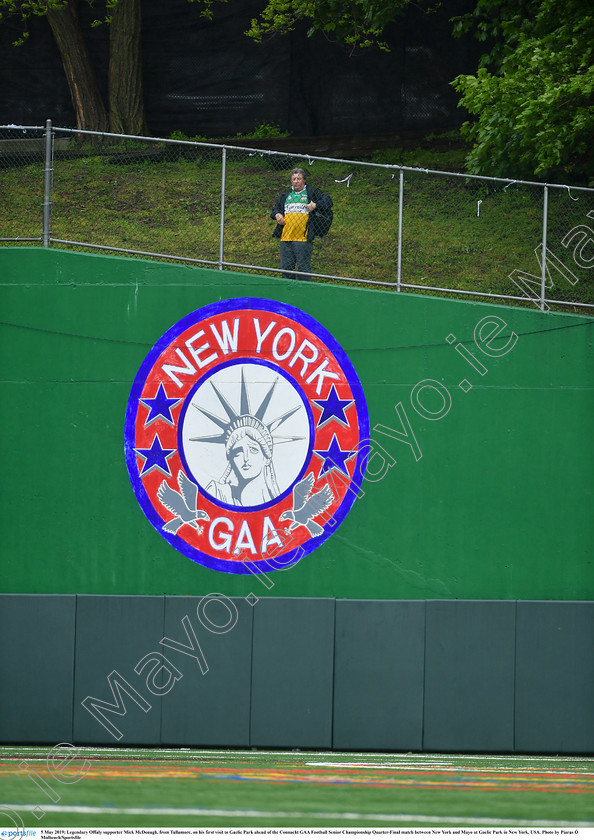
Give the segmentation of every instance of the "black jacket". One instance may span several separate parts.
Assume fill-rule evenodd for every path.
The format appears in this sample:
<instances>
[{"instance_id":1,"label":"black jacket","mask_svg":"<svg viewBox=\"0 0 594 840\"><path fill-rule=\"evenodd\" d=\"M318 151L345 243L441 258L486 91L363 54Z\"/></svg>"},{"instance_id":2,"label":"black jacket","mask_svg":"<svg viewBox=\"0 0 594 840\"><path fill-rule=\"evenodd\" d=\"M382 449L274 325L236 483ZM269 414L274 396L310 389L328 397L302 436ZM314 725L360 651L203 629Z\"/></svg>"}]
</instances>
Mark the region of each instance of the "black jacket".
<instances>
[{"instance_id":1,"label":"black jacket","mask_svg":"<svg viewBox=\"0 0 594 840\"><path fill-rule=\"evenodd\" d=\"M312 201L316 203L316 208L309 216L307 230L307 241L310 242L315 238L314 225L310 224L318 210L330 209L332 205L332 198L317 188L313 188L306 184L308 203ZM284 216L284 208L286 199L292 190L287 190L280 195L270 215L273 220L278 212ZM281 239L283 227L278 222L271 236Z\"/></svg>"}]
</instances>

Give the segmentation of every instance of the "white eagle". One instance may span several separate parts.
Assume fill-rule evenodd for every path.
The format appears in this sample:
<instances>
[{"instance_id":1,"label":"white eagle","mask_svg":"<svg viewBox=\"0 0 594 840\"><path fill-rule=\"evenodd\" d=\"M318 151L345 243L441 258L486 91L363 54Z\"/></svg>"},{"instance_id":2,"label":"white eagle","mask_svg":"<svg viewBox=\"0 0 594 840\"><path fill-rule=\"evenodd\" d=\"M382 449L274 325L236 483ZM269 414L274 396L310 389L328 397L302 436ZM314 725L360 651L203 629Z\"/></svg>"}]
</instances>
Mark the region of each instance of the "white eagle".
<instances>
[{"instance_id":1,"label":"white eagle","mask_svg":"<svg viewBox=\"0 0 594 840\"><path fill-rule=\"evenodd\" d=\"M294 487L292 510L283 511L278 519L283 520L292 519L291 525L286 529L287 533L301 525L308 529L312 537L320 536L323 532L323 528L312 519L322 513L330 506L334 498L331 487L327 484L318 492L311 494L314 482L314 476L311 472Z\"/></svg>"},{"instance_id":2,"label":"white eagle","mask_svg":"<svg viewBox=\"0 0 594 840\"><path fill-rule=\"evenodd\" d=\"M175 514L174 518L162 526L165 531L175 533L186 523L202 533L202 526L198 526L197 521L203 519L209 522L210 518L204 510L197 510L197 486L180 470L178 474L178 484L180 492L178 492L168 485L164 480L156 493L160 501L171 513Z\"/></svg>"}]
</instances>

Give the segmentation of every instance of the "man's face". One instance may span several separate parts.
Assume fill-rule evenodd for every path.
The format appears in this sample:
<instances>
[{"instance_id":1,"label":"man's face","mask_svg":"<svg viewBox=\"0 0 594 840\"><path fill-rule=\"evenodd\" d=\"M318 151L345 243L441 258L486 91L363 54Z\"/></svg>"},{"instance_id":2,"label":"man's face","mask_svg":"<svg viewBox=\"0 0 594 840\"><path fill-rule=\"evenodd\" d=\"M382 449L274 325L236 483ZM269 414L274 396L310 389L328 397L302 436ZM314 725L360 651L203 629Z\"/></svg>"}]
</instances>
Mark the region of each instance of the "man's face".
<instances>
[{"instance_id":1,"label":"man's face","mask_svg":"<svg viewBox=\"0 0 594 840\"><path fill-rule=\"evenodd\" d=\"M293 173L291 176L291 184L294 190L297 192L301 191L305 186L305 179L301 173Z\"/></svg>"}]
</instances>

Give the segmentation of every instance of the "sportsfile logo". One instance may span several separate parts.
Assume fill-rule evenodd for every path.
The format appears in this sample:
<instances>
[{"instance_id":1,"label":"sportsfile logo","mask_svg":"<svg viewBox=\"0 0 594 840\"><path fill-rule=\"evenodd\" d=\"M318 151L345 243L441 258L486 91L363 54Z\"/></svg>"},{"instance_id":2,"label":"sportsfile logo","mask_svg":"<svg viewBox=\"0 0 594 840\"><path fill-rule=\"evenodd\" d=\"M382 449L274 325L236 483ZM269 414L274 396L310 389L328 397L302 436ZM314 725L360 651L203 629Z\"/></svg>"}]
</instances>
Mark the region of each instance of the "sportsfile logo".
<instances>
[{"instance_id":1,"label":"sportsfile logo","mask_svg":"<svg viewBox=\"0 0 594 840\"><path fill-rule=\"evenodd\" d=\"M152 348L135 379L128 403L125 431L126 460L133 488L141 507L154 527L177 549L195 561L216 570L241 574L289 567L321 545L343 521L357 496L349 488L361 486L366 466L369 422L362 386L346 354L325 328L304 312L279 302L250 298L223 301L196 311L173 326Z\"/></svg>"}]
</instances>

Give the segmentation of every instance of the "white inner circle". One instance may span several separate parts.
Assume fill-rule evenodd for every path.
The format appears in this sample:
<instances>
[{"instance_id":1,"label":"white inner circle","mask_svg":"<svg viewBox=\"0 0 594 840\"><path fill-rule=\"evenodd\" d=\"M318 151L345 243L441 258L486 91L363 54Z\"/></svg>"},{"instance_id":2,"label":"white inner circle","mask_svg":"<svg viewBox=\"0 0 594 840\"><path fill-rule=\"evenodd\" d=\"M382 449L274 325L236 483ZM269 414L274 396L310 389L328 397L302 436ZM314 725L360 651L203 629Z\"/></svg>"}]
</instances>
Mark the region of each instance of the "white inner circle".
<instances>
[{"instance_id":1,"label":"white inner circle","mask_svg":"<svg viewBox=\"0 0 594 840\"><path fill-rule=\"evenodd\" d=\"M221 369L199 385L186 408L181 434L181 440L185 459L195 481L212 496L237 507L248 507L266 504L283 493L295 482L303 467L309 451L310 431L306 404L297 389L282 375L267 366L250 363L238 363Z\"/></svg>"}]
</instances>

